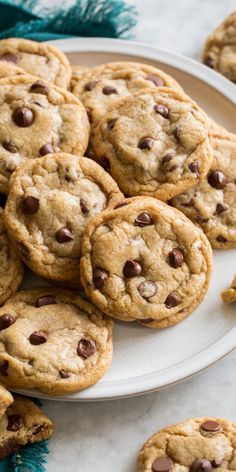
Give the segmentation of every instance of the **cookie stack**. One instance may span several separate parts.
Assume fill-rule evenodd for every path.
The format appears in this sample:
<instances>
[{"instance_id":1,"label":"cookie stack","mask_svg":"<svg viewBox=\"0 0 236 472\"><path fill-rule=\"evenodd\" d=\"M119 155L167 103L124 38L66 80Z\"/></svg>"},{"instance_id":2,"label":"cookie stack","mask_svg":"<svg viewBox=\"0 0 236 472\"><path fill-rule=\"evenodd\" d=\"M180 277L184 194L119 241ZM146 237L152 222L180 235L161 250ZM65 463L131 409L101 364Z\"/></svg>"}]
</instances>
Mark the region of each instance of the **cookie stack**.
<instances>
[{"instance_id":1,"label":"cookie stack","mask_svg":"<svg viewBox=\"0 0 236 472\"><path fill-rule=\"evenodd\" d=\"M236 138L215 124L183 90L175 80L164 72L150 65L127 62L116 62L87 69L70 65L66 57L54 47L19 39L0 40L0 62L2 69L0 83L0 188L3 208L0 215L3 242L1 265L2 275L0 319L0 381L11 388L36 388L49 395L59 395L84 389L98 381L111 364L113 319L139 322L143 327L162 328L173 325L192 313L203 299L208 289L212 268L212 247L227 248L236 245L235 220ZM35 287L16 293L23 276L23 263L53 286Z\"/></svg>"}]
</instances>

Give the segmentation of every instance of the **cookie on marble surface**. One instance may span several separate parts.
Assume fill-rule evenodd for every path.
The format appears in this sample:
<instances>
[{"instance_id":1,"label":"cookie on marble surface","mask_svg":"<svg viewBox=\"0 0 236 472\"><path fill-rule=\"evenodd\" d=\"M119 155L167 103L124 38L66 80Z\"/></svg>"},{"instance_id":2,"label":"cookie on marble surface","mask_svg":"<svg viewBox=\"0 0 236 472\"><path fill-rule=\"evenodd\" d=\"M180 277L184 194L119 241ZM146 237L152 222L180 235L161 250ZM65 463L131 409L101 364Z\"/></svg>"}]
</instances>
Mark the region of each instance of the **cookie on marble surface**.
<instances>
[{"instance_id":1,"label":"cookie on marble surface","mask_svg":"<svg viewBox=\"0 0 236 472\"><path fill-rule=\"evenodd\" d=\"M230 80L236 84L236 12L233 12L230 16L225 19L223 23L219 25L216 29L208 38L206 42L203 50L202 57L204 64L222 74Z\"/></svg>"},{"instance_id":2,"label":"cookie on marble surface","mask_svg":"<svg viewBox=\"0 0 236 472\"><path fill-rule=\"evenodd\" d=\"M197 185L205 176L209 169L213 157L209 134L210 130L208 118L200 108L186 95L177 89L164 88L143 90L130 97L126 97L118 102L102 119L96 128L93 145L99 161L110 167L110 172L122 191L129 196L140 195L153 196L161 200L165 201L187 189Z\"/></svg>"},{"instance_id":3,"label":"cookie on marble surface","mask_svg":"<svg viewBox=\"0 0 236 472\"><path fill-rule=\"evenodd\" d=\"M144 445L138 457L139 472L166 472L179 471L202 472L212 472L216 469L220 472L232 471L236 469L236 424L230 421L221 418L204 417L200 418L193 418L165 428L153 435Z\"/></svg>"},{"instance_id":4,"label":"cookie on marble surface","mask_svg":"<svg viewBox=\"0 0 236 472\"><path fill-rule=\"evenodd\" d=\"M9 322L5 329L0 332L0 380L6 385L16 389L23 388L38 388L41 392L51 395L60 395L81 390L93 385L102 377L110 365L112 357L112 331L113 323L91 304L85 301L74 291L44 287L39 287L16 293L0 310L0 320L8 315Z\"/></svg>"},{"instance_id":5,"label":"cookie on marble surface","mask_svg":"<svg viewBox=\"0 0 236 472\"><path fill-rule=\"evenodd\" d=\"M24 269L23 265L7 234L5 226L3 219L4 210L0 207L0 306L10 297L15 293L19 286L21 282L23 277ZM0 323L0 331L1 329L1 321Z\"/></svg>"},{"instance_id":6,"label":"cookie on marble surface","mask_svg":"<svg viewBox=\"0 0 236 472\"><path fill-rule=\"evenodd\" d=\"M163 71L150 65L132 62L113 62L104 64L91 68L75 85L72 92L82 101L87 110L92 127L96 125L103 115L107 112L109 108L114 106L118 100L125 96L132 94L144 88L152 88L156 90L159 86L175 87L182 90L179 84L170 76Z\"/></svg>"},{"instance_id":7,"label":"cookie on marble surface","mask_svg":"<svg viewBox=\"0 0 236 472\"><path fill-rule=\"evenodd\" d=\"M4 386L0 385L0 417L1 417L9 406L13 401L13 397L11 394ZM0 433L0 438L1 436L1 431Z\"/></svg>"},{"instance_id":8,"label":"cookie on marble surface","mask_svg":"<svg viewBox=\"0 0 236 472\"><path fill-rule=\"evenodd\" d=\"M12 63L5 61L0 61L0 79L7 77L10 77L18 75L26 75L26 72L22 69L18 67Z\"/></svg>"},{"instance_id":9,"label":"cookie on marble surface","mask_svg":"<svg viewBox=\"0 0 236 472\"><path fill-rule=\"evenodd\" d=\"M54 431L54 424L41 410L34 402L22 397L15 395L14 397L14 401L0 418L0 459L17 451L21 447L26 445L26 444L39 442L50 438Z\"/></svg>"},{"instance_id":10,"label":"cookie on marble surface","mask_svg":"<svg viewBox=\"0 0 236 472\"><path fill-rule=\"evenodd\" d=\"M236 302L236 275L235 275L232 281L230 288L226 289L221 292L221 297L224 303L228 304Z\"/></svg>"},{"instance_id":11,"label":"cookie on marble surface","mask_svg":"<svg viewBox=\"0 0 236 472\"><path fill-rule=\"evenodd\" d=\"M212 132L213 162L207 176L202 183L195 188L189 190L171 200L171 204L180 210L196 224L202 228L211 243L212 247L219 249L228 249L236 246L236 142L236 136L218 127Z\"/></svg>"},{"instance_id":12,"label":"cookie on marble surface","mask_svg":"<svg viewBox=\"0 0 236 472\"><path fill-rule=\"evenodd\" d=\"M9 38L0 40L0 61L3 60L16 65L23 69L28 73L50 82L56 85L67 89L69 86L71 75L71 70L69 62L65 55L57 48L45 43L32 41L27 39L19 38Z\"/></svg>"},{"instance_id":13,"label":"cookie on marble surface","mask_svg":"<svg viewBox=\"0 0 236 472\"><path fill-rule=\"evenodd\" d=\"M69 152L83 154L87 147L90 128L85 110L80 101L72 94L61 88L56 87L49 83L27 75L0 79L0 192L7 192L10 177L12 173L23 161L41 156L53 152Z\"/></svg>"},{"instance_id":14,"label":"cookie on marble surface","mask_svg":"<svg viewBox=\"0 0 236 472\"><path fill-rule=\"evenodd\" d=\"M126 321L138 320L145 326L155 328L164 328L179 322L187 316L197 307L204 297L208 288L212 267L212 256L210 244L202 231L191 223L184 215L157 199L146 197L136 197L125 201L118 205L114 209L105 211L93 219L88 225L85 231L82 247L81 272L81 280L89 299L105 313L116 318Z\"/></svg>"},{"instance_id":15,"label":"cookie on marble surface","mask_svg":"<svg viewBox=\"0 0 236 472\"><path fill-rule=\"evenodd\" d=\"M15 243L16 248L26 264L35 272L44 277L60 281L73 281L79 284L80 274L79 266L81 254L81 240L85 227L90 219L108 207L114 205L121 200L123 196L115 182L97 163L86 158L64 153L52 154L29 161L20 167L12 176L9 195L5 209L5 221L10 236Z\"/></svg>"}]
</instances>

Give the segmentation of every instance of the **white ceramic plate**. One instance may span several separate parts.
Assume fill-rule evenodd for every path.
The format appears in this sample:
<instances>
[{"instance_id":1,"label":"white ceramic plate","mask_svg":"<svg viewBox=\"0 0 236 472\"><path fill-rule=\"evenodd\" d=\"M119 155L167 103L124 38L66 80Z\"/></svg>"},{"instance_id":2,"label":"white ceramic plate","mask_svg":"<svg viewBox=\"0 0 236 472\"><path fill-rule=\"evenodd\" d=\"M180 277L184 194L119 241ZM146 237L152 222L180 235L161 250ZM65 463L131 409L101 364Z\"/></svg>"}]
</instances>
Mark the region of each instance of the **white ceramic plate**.
<instances>
[{"instance_id":1,"label":"white ceramic plate","mask_svg":"<svg viewBox=\"0 0 236 472\"><path fill-rule=\"evenodd\" d=\"M235 260L236 250L214 252L214 270L213 277L209 291L204 301L198 309L184 321L174 327L163 330L153 330L142 327L134 323L116 323L114 341L114 356L111 368L98 384L82 392L64 397L55 398L55 400L77 401L102 400L133 396L153 391L186 379L221 359L236 347L236 306L224 306L219 296L222 289L228 286L236 270ZM232 131L236 130L236 86L231 83L218 74L204 66L190 59L148 45L120 40L89 38L78 38L51 42L67 54L72 63L80 65L91 66L114 60L123 60L145 62L161 68L177 79L189 95L194 99L220 124ZM35 396L43 398L50 398L35 391L29 393ZM22 393L29 394L28 390Z\"/></svg>"}]
</instances>

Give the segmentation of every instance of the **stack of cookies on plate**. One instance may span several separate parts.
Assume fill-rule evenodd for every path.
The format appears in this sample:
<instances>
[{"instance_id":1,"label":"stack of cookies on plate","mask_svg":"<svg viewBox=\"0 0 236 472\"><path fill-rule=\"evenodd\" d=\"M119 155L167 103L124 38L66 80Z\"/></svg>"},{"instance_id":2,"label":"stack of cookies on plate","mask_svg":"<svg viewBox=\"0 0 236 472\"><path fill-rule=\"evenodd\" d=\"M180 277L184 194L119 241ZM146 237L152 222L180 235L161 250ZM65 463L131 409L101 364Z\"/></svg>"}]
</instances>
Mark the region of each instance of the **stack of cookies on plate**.
<instances>
[{"instance_id":1,"label":"stack of cookies on plate","mask_svg":"<svg viewBox=\"0 0 236 472\"><path fill-rule=\"evenodd\" d=\"M52 46L20 39L0 40L0 186L2 207L0 217L1 252L0 325L0 382L13 389L36 388L49 395L59 395L78 391L96 383L111 365L113 320L137 321L145 327L162 328L173 325L192 313L203 299L208 289L212 268L212 247L227 249L236 245L236 205L235 201L236 161L236 137L213 122L172 77L151 65L127 62L115 62L86 69L70 65L64 54ZM24 264L36 274L44 278L44 286L16 292L22 280Z\"/></svg>"}]
</instances>

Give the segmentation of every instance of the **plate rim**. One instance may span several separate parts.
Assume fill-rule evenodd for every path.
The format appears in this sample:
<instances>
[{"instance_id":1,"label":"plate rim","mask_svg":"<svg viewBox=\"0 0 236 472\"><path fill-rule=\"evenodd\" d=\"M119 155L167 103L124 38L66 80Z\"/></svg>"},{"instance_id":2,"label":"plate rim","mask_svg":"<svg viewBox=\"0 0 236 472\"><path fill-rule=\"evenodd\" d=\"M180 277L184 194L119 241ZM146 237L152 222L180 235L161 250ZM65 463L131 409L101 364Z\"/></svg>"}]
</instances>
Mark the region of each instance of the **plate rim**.
<instances>
[{"instance_id":1,"label":"plate rim","mask_svg":"<svg viewBox=\"0 0 236 472\"><path fill-rule=\"evenodd\" d=\"M198 353L180 362L173 368L173 366L164 368L160 380L160 371L154 372L131 379L99 382L96 385L96 394L92 387L78 393L60 397L51 397L35 390L17 390L22 394L55 401L84 402L93 401L114 400L146 394L165 388L188 379L194 375L206 369L222 359L236 349L236 325L212 344ZM49 41L47 43L57 47L66 53L73 52L89 52L116 53L136 56L140 58L153 60L175 68L194 76L216 90L232 103L236 106L236 86L227 79L208 67L192 59L180 54L171 52L142 42L131 41L118 39L100 38L79 38L75 37L66 39ZM110 381L113 385L113 389L108 393L102 392ZM145 384L140 388L140 383L145 376Z\"/></svg>"}]
</instances>

